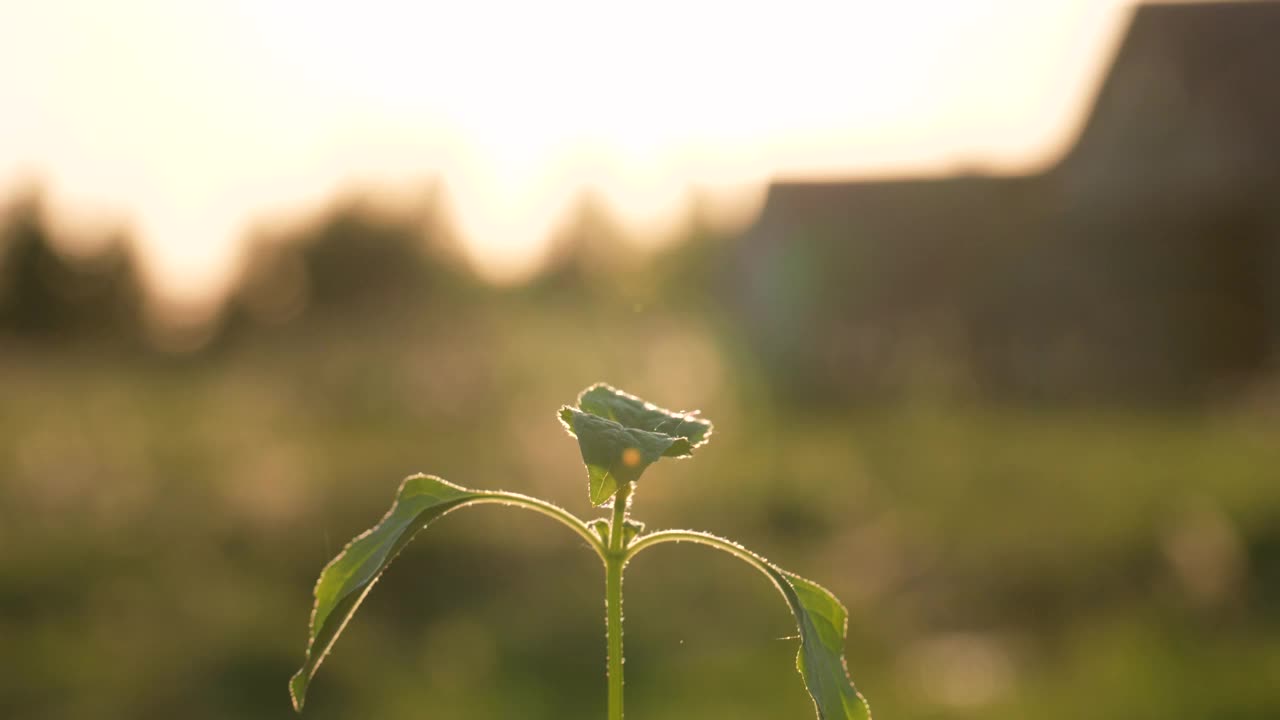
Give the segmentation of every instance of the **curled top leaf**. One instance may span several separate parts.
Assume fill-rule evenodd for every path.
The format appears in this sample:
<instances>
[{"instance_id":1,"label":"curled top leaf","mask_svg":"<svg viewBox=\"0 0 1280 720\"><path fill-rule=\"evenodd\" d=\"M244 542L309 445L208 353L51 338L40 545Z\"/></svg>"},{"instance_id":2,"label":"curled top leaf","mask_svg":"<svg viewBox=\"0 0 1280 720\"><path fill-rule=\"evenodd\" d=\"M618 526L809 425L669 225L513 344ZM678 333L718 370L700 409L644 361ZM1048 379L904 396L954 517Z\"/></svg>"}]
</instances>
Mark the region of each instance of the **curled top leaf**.
<instances>
[{"instance_id":1,"label":"curled top leaf","mask_svg":"<svg viewBox=\"0 0 1280 720\"><path fill-rule=\"evenodd\" d=\"M563 406L558 414L566 430L578 440L583 459L588 471L590 499L594 506L603 504L615 495L623 484L635 482L648 466L663 457L683 458L691 456L694 449L706 443L712 432L712 422L697 416L697 412L675 412L658 407L634 396L602 383L587 388L579 395L577 407Z\"/></svg>"}]
</instances>

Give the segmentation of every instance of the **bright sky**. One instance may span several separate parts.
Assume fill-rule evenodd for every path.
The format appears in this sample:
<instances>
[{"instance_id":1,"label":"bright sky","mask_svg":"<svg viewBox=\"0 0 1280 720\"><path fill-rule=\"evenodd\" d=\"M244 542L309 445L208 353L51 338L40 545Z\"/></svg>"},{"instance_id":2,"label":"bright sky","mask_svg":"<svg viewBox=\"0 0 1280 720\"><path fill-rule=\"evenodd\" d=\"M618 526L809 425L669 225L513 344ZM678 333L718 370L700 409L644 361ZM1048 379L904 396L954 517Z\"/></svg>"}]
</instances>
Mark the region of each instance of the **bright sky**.
<instances>
[{"instance_id":1,"label":"bright sky","mask_svg":"<svg viewBox=\"0 0 1280 720\"><path fill-rule=\"evenodd\" d=\"M549 233L584 188L593 188L637 231L658 231L674 222L694 186L741 200L770 177L937 173L962 167L1013 171L1048 162L1072 139L1127 20L1125 0L944 0L919 2L796 0L777 3L668 1L616 4L579 0L430 2L397 0L327 3L314 0L114 0L0 0L0 198L33 179L41 182L55 208L125 217L140 243L155 287L175 301L207 297L225 284L246 231L262 219L312 210L351 186L405 186L440 177L472 257L493 279L515 279L535 267Z\"/></svg>"}]
</instances>

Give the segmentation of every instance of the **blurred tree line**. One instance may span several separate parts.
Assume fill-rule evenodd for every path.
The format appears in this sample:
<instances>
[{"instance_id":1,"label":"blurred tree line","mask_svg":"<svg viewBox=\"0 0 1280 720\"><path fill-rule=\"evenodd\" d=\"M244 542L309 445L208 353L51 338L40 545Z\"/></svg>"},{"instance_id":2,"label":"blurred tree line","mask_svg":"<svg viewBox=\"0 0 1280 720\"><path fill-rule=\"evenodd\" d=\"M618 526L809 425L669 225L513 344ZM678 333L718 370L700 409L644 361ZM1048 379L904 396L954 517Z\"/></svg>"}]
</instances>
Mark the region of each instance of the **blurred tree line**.
<instances>
[{"instance_id":1,"label":"blurred tree line","mask_svg":"<svg viewBox=\"0 0 1280 720\"><path fill-rule=\"evenodd\" d=\"M0 335L19 341L45 343L81 341L113 341L138 338L141 307L145 293L138 276L135 260L123 238L117 235L88 253L72 255L57 245L38 193L22 193L4 207L0 221Z\"/></svg>"},{"instance_id":2,"label":"blurred tree line","mask_svg":"<svg viewBox=\"0 0 1280 720\"><path fill-rule=\"evenodd\" d=\"M488 287L468 266L445 215L431 194L410 208L391 211L358 194L340 199L304 221L254 236L226 299L199 342L184 350L197 355L273 333L331 323L366 323L381 316L430 318L494 302L572 303L618 314L641 309L701 314L758 359L783 397L871 400L898 397L918 386L1034 402L1070 400L1134 402L1210 399L1269 376L1279 333L1270 299L1278 243L1270 227L1250 225L1246 214L1209 207L1182 211L1188 221L1165 222L1132 208L1139 231L1084 210L1046 222L1045 198L1057 198L1061 170L1042 177L774 186L759 222L736 236L711 230L694 208L681 238L652 253L631 242L602 201L587 194L554 234L546 266L530 282L515 288ZM8 346L92 345L145 354L166 351L154 332L154 308L126 233L115 230L89 250L72 251L70 238L59 237L36 191L13 197L0 216L0 336Z\"/></svg>"},{"instance_id":3,"label":"blurred tree line","mask_svg":"<svg viewBox=\"0 0 1280 720\"><path fill-rule=\"evenodd\" d=\"M349 311L362 313L382 304L420 304L439 292L459 292L469 283L456 266L438 252L441 231L420 215L397 216L376 211L358 198L343 199L297 228L257 238L251 245L216 324L220 336L233 336L251 326L274 326L299 319L303 315ZM68 238L59 237L38 192L24 192L7 204L0 220L0 334L15 342L35 344L89 342L151 350L145 329L148 295L136 257L126 236L118 232L92 250L76 253L67 251Z\"/></svg>"},{"instance_id":4,"label":"blurred tree line","mask_svg":"<svg viewBox=\"0 0 1280 720\"><path fill-rule=\"evenodd\" d=\"M655 256L632 244L601 202L588 194L556 232L547 264L532 281L516 289L489 288L466 263L445 214L430 194L411 209L388 210L365 196L355 195L340 198L302 222L254 235L213 325L213 342L199 344L201 351L297 323L360 320L379 313L453 312L486 297L504 295L534 301L556 297L579 297L599 303L655 304L680 287L672 302L680 306L707 299L714 284L712 251L723 248L723 239L695 216L681 240ZM147 340L148 291L127 235L118 231L89 251L69 252L69 238L60 237L38 192L26 191L11 199L0 215L0 337L27 345L91 343L146 352L160 350Z\"/></svg>"}]
</instances>

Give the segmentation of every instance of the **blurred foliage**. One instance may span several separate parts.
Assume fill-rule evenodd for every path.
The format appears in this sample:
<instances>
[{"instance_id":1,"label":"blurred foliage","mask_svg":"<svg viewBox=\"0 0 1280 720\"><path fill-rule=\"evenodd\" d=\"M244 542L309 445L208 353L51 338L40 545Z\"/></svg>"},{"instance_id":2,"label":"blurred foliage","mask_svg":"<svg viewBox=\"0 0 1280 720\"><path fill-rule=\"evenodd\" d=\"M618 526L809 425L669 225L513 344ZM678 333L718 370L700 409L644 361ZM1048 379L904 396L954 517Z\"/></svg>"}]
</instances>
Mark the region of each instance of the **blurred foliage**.
<instances>
[{"instance_id":1,"label":"blurred foliage","mask_svg":"<svg viewBox=\"0 0 1280 720\"><path fill-rule=\"evenodd\" d=\"M396 209L379 208L373 198L355 195L341 199L316 217L297 226L262 235L251 246L231 302L236 318L267 326L289 321L306 311L324 315L373 313L390 305L419 305L434 296L462 291L470 283L455 253L449 231L431 193L413 207Z\"/></svg>"},{"instance_id":2,"label":"blurred foliage","mask_svg":"<svg viewBox=\"0 0 1280 720\"><path fill-rule=\"evenodd\" d=\"M138 337L139 313L144 296L128 247L117 234L98 247L74 256L56 247L54 233L45 216L39 192L21 192L0 208L0 343L7 334L9 342L68 343L87 339L98 341Z\"/></svg>"},{"instance_id":3,"label":"blurred foliage","mask_svg":"<svg viewBox=\"0 0 1280 720\"><path fill-rule=\"evenodd\" d=\"M579 453L555 420L554 408L588 382L603 378L662 402L686 402L718 420L717 441L698 462L656 470L638 495L650 527L692 527L731 535L827 584L850 606L849 666L878 717L1011 718L1275 717L1280 708L1280 444L1266 402L1175 410L1017 407L918 392L877 408L788 401L731 329L714 297L640 291L584 289L484 291L433 284L415 299L326 315L321 302L289 324L247 335L184 362L36 344L0 355L0 667L0 715L37 720L110 717L289 718L286 681L301 659L314 576L345 540L378 520L403 476L425 470L466 485L538 493L588 517ZM307 717L594 717L604 706L604 643L597 562L570 533L551 531L540 518L494 508L445 519L383 579L317 679ZM628 699L637 718L803 718L810 702L793 677L794 631L777 594L731 558L681 546L638 559L628 578ZM623 288L653 288L690 271L650 259ZM710 241L673 250L697 258ZM664 553L682 553L689 564L662 562Z\"/></svg>"}]
</instances>

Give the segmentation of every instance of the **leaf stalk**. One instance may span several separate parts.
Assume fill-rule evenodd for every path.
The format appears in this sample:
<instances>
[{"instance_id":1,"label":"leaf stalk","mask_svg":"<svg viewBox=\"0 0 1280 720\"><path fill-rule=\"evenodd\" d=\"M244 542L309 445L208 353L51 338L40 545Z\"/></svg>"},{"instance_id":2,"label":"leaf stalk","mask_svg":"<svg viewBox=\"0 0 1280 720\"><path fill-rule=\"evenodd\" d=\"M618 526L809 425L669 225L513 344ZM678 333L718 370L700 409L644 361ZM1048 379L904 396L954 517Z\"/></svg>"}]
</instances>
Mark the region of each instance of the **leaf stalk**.
<instances>
[{"instance_id":1,"label":"leaf stalk","mask_svg":"<svg viewBox=\"0 0 1280 720\"><path fill-rule=\"evenodd\" d=\"M560 522L583 538L602 560L607 563L608 549L596 534L579 518L556 505L533 497L507 491L486 491L478 493L474 499L469 500L466 504L484 504L489 503L506 505L535 511Z\"/></svg>"}]
</instances>

